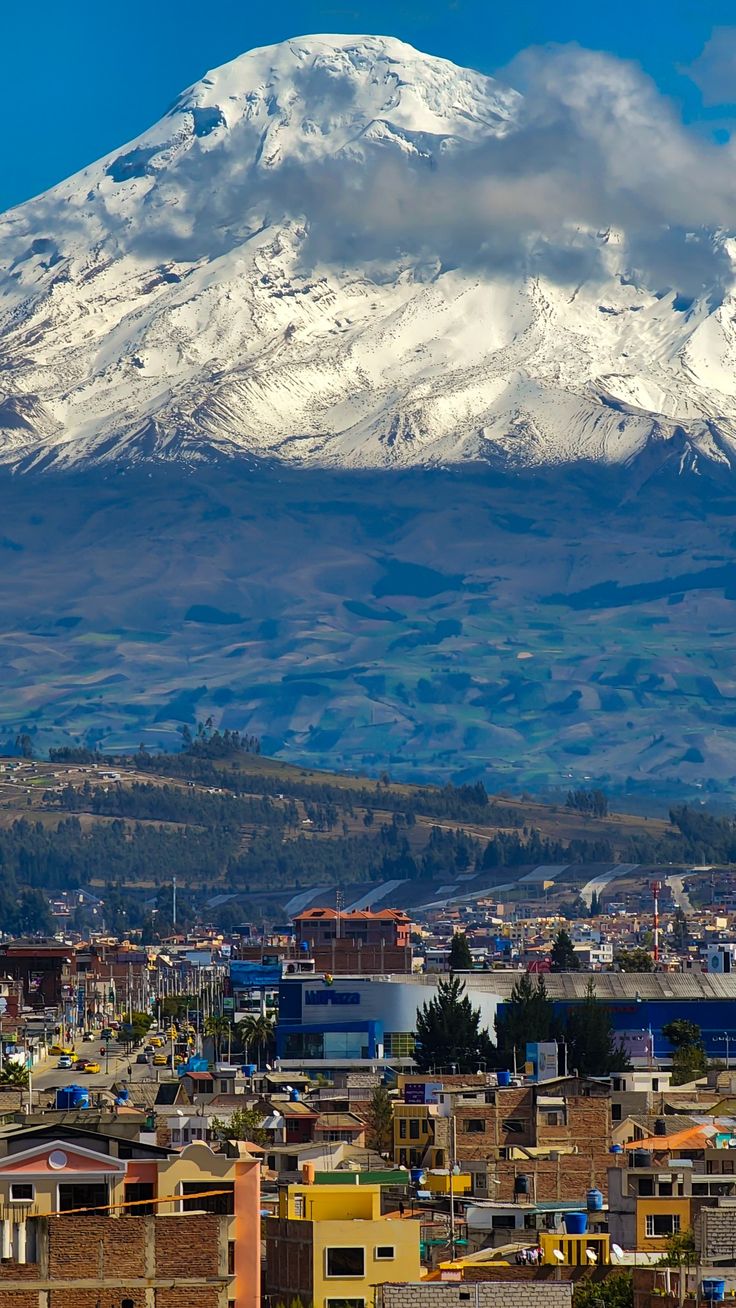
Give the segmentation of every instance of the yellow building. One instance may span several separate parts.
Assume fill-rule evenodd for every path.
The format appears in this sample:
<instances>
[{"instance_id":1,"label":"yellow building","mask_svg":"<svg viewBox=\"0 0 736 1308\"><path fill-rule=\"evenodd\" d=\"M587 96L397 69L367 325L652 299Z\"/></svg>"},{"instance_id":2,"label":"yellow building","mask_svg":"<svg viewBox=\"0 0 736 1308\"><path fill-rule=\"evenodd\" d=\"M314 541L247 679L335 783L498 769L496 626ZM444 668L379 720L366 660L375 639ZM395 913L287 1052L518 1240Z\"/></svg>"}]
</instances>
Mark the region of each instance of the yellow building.
<instances>
[{"instance_id":1,"label":"yellow building","mask_svg":"<svg viewBox=\"0 0 736 1308\"><path fill-rule=\"evenodd\" d=\"M279 1217L266 1219L266 1293L289 1301L297 1296L317 1308L373 1308L376 1286L386 1282L417 1282L421 1274L419 1250L420 1223L412 1219L381 1215L381 1186L357 1184L357 1175L346 1178L347 1183L290 1185L279 1197Z\"/></svg>"},{"instance_id":2,"label":"yellow building","mask_svg":"<svg viewBox=\"0 0 736 1308\"><path fill-rule=\"evenodd\" d=\"M444 1141L436 1142L436 1129L438 1120L436 1104L414 1104L397 1101L393 1103L393 1160L398 1166L415 1167L445 1167L447 1156ZM439 1123L446 1128L446 1121Z\"/></svg>"},{"instance_id":3,"label":"yellow building","mask_svg":"<svg viewBox=\"0 0 736 1308\"><path fill-rule=\"evenodd\" d=\"M646 1252L650 1251L663 1253L666 1240L672 1235L686 1232L692 1228L692 1205L691 1196L646 1196L638 1195L636 1199L636 1246L637 1250Z\"/></svg>"}]
</instances>

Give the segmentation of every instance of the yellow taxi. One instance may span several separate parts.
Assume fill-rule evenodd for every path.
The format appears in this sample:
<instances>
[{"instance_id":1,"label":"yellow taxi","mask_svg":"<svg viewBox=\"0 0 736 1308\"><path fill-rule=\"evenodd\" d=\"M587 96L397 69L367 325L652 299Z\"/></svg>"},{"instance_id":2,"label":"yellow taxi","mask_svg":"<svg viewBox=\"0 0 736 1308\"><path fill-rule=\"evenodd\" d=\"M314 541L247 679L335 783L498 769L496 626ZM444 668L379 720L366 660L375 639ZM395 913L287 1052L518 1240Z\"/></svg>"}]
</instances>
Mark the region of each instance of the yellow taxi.
<instances>
[{"instance_id":1,"label":"yellow taxi","mask_svg":"<svg viewBox=\"0 0 736 1308\"><path fill-rule=\"evenodd\" d=\"M87 1064L82 1070L87 1074L97 1074L101 1072L101 1066L98 1062L93 1061L85 1063Z\"/></svg>"},{"instance_id":2,"label":"yellow taxi","mask_svg":"<svg viewBox=\"0 0 736 1308\"><path fill-rule=\"evenodd\" d=\"M150 1044L155 1048L163 1048L164 1041L160 1037L156 1036L152 1036L150 1039Z\"/></svg>"},{"instance_id":3,"label":"yellow taxi","mask_svg":"<svg viewBox=\"0 0 736 1308\"><path fill-rule=\"evenodd\" d=\"M156 1053L153 1057L152 1061L154 1066L167 1066L169 1061L166 1055L161 1053Z\"/></svg>"},{"instance_id":4,"label":"yellow taxi","mask_svg":"<svg viewBox=\"0 0 736 1308\"><path fill-rule=\"evenodd\" d=\"M59 1043L56 1043L51 1046L49 1051L51 1055L59 1056L62 1055L70 1055L74 1052L72 1046L63 1045Z\"/></svg>"}]
</instances>

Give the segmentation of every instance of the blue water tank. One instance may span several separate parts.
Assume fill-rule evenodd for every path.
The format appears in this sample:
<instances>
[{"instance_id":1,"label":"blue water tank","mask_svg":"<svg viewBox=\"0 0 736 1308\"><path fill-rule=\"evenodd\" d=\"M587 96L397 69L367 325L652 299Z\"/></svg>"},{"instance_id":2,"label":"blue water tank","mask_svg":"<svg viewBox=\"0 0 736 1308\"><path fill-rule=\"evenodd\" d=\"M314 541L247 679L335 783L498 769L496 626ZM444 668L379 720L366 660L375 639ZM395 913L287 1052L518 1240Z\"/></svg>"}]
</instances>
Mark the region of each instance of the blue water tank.
<instances>
[{"instance_id":1,"label":"blue water tank","mask_svg":"<svg viewBox=\"0 0 736 1308\"><path fill-rule=\"evenodd\" d=\"M242 1066L242 1073L244 1076L251 1077L256 1073L257 1069L257 1065L250 1063L244 1063Z\"/></svg>"},{"instance_id":2,"label":"blue water tank","mask_svg":"<svg viewBox=\"0 0 736 1308\"><path fill-rule=\"evenodd\" d=\"M623 1152L623 1147L617 1144L613 1144L611 1147L609 1152L614 1155L621 1155Z\"/></svg>"},{"instance_id":3,"label":"blue water tank","mask_svg":"<svg viewBox=\"0 0 736 1308\"><path fill-rule=\"evenodd\" d=\"M293 1102L298 1102L300 1099L300 1093L298 1089L294 1088L290 1092L289 1099Z\"/></svg>"},{"instance_id":4,"label":"blue water tank","mask_svg":"<svg viewBox=\"0 0 736 1308\"><path fill-rule=\"evenodd\" d=\"M717 1301L723 1301L725 1298L725 1280L718 1278L710 1278L702 1280L702 1297L712 1302Z\"/></svg>"},{"instance_id":5,"label":"blue water tank","mask_svg":"<svg viewBox=\"0 0 736 1308\"><path fill-rule=\"evenodd\" d=\"M603 1195L598 1189L594 1188L587 1191L586 1200L586 1205L588 1213L599 1212L603 1210Z\"/></svg>"},{"instance_id":6,"label":"blue water tank","mask_svg":"<svg viewBox=\"0 0 736 1308\"><path fill-rule=\"evenodd\" d=\"M425 1178L425 1173L423 1169L419 1168L412 1168L410 1171L410 1175L411 1183L420 1187L423 1183Z\"/></svg>"},{"instance_id":7,"label":"blue water tank","mask_svg":"<svg viewBox=\"0 0 736 1308\"><path fill-rule=\"evenodd\" d=\"M67 1111L75 1109L86 1109L90 1107L90 1099L88 1090L84 1087L72 1084L64 1087L60 1087L56 1090L55 1103L56 1109L60 1111Z\"/></svg>"},{"instance_id":8,"label":"blue water tank","mask_svg":"<svg viewBox=\"0 0 736 1308\"><path fill-rule=\"evenodd\" d=\"M497 1074L497 1083L499 1087L509 1087L511 1082L511 1073L507 1070L500 1070Z\"/></svg>"},{"instance_id":9,"label":"blue water tank","mask_svg":"<svg viewBox=\"0 0 736 1308\"><path fill-rule=\"evenodd\" d=\"M573 1212L563 1214L563 1221L567 1235L582 1235L587 1232L588 1222L587 1212Z\"/></svg>"}]
</instances>

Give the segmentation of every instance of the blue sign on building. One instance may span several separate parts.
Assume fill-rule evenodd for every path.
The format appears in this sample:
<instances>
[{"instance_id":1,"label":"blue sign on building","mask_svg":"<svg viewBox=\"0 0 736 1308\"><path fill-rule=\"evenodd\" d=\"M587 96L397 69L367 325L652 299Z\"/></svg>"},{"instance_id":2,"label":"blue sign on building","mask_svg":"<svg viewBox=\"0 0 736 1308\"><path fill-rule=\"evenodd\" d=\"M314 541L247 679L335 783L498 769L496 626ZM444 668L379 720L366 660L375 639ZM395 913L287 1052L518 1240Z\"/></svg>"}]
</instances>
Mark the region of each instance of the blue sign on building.
<instances>
[{"instance_id":1,"label":"blue sign on building","mask_svg":"<svg viewBox=\"0 0 736 1308\"><path fill-rule=\"evenodd\" d=\"M360 1005L360 994L356 992L347 992L325 989L323 990L306 990L304 995L305 1003L309 1005Z\"/></svg>"}]
</instances>

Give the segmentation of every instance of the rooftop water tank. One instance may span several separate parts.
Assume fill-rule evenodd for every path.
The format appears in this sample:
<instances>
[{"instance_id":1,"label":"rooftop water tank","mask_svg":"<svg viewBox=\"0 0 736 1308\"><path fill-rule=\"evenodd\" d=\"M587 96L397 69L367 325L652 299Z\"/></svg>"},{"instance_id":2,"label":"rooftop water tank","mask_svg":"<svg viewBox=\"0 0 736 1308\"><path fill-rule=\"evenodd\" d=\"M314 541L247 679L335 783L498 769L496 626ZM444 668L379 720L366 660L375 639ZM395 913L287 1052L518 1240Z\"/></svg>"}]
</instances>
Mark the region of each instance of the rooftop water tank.
<instances>
[{"instance_id":1,"label":"rooftop water tank","mask_svg":"<svg viewBox=\"0 0 736 1308\"><path fill-rule=\"evenodd\" d=\"M526 1195L529 1191L529 1177L525 1174L518 1174L514 1180L514 1195L521 1194Z\"/></svg>"},{"instance_id":2,"label":"rooftop water tank","mask_svg":"<svg viewBox=\"0 0 736 1308\"><path fill-rule=\"evenodd\" d=\"M667 1136L666 1120L662 1117L658 1117L655 1121L654 1126L654 1136Z\"/></svg>"},{"instance_id":3,"label":"rooftop water tank","mask_svg":"<svg viewBox=\"0 0 736 1308\"><path fill-rule=\"evenodd\" d=\"M563 1214L563 1221L567 1235L582 1235L587 1232L588 1220L587 1213L581 1212L572 1212Z\"/></svg>"},{"instance_id":4,"label":"rooftop water tank","mask_svg":"<svg viewBox=\"0 0 736 1308\"><path fill-rule=\"evenodd\" d=\"M290 1101L295 1102L300 1101L300 1093L298 1089L292 1088L290 1092L289 1097Z\"/></svg>"},{"instance_id":5,"label":"rooftop water tank","mask_svg":"<svg viewBox=\"0 0 736 1308\"><path fill-rule=\"evenodd\" d=\"M497 1074L497 1083L499 1087L509 1087L511 1082L511 1073L507 1070L499 1070Z\"/></svg>"},{"instance_id":6,"label":"rooftop water tank","mask_svg":"<svg viewBox=\"0 0 736 1308\"><path fill-rule=\"evenodd\" d=\"M90 1105L90 1098L88 1090L82 1086L72 1084L57 1089L55 1098L56 1110L67 1111L77 1109L88 1109Z\"/></svg>"},{"instance_id":7,"label":"rooftop water tank","mask_svg":"<svg viewBox=\"0 0 736 1308\"><path fill-rule=\"evenodd\" d=\"M588 1213L599 1212L603 1210L603 1194L597 1188L593 1188L587 1191L586 1200L586 1206Z\"/></svg>"}]
</instances>

